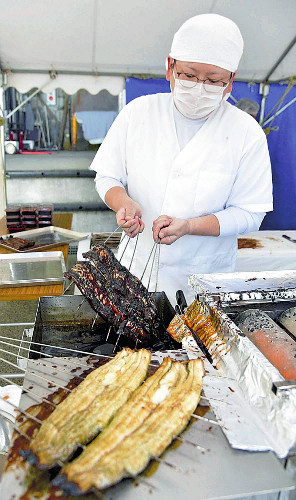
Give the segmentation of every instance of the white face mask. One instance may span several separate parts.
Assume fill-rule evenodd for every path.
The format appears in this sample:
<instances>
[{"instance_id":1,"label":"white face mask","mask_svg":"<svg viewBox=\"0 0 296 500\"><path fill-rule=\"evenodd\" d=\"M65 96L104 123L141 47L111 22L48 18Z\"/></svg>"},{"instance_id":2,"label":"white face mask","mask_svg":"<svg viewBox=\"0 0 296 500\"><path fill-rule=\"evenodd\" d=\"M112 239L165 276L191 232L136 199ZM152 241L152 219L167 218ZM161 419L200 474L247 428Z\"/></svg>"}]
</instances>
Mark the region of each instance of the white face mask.
<instances>
[{"instance_id":1,"label":"white face mask","mask_svg":"<svg viewBox=\"0 0 296 500\"><path fill-rule=\"evenodd\" d=\"M180 80L175 78L175 85L173 93L173 97L175 105L179 112L188 118L194 119L198 119L206 117L216 109L217 109L223 99L223 94L226 87L219 87L207 84L197 83L195 87L186 87L186 81L183 81L181 86ZM230 95L228 94L226 98Z\"/></svg>"}]
</instances>

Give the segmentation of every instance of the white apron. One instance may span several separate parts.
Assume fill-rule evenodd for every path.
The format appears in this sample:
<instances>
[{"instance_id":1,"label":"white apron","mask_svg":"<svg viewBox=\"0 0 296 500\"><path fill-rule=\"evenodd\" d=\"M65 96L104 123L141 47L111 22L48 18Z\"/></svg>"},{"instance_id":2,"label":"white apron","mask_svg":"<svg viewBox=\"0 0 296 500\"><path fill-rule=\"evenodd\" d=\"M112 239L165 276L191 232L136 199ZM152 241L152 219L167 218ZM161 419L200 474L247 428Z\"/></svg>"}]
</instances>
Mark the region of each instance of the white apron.
<instances>
[{"instance_id":1,"label":"white apron","mask_svg":"<svg viewBox=\"0 0 296 500\"><path fill-rule=\"evenodd\" d=\"M220 106L208 119L181 152L179 147L173 115L173 102L170 94L158 94L137 99L124 108L120 118L113 125L97 154L91 167L101 175L117 179L127 190L130 197L139 203L142 208L142 218L145 224L145 230L139 237L131 271L140 278L154 243L151 230L154 220L162 214L180 218L192 218L220 211L232 204L252 211L264 211L270 209L270 180L265 180L266 172L270 169L265 137L260 136L258 123L250 133L247 126L233 126L232 106L224 102ZM186 235L171 245L161 245L157 286L158 291L165 291L174 306L177 289L182 289L189 302L193 301L194 295L188 284L188 278L191 274L229 272L234 271L237 248L237 235L226 237L211 237ZM241 160L248 153L246 146L253 141L257 141L260 146L252 145L257 150L259 169L253 157L250 165L244 166ZM133 254L136 237L130 241L121 262L128 267ZM154 269L148 290L154 291L156 284L156 269ZM146 286L152 264L149 264L143 281ZM254 193L254 185L261 181L261 187ZM119 257L125 246L126 238L119 249ZM248 154L254 157L254 151ZM245 175L245 181L239 177ZM257 174L257 179L254 184L254 178ZM262 173L255 174L261 169Z\"/></svg>"}]
</instances>

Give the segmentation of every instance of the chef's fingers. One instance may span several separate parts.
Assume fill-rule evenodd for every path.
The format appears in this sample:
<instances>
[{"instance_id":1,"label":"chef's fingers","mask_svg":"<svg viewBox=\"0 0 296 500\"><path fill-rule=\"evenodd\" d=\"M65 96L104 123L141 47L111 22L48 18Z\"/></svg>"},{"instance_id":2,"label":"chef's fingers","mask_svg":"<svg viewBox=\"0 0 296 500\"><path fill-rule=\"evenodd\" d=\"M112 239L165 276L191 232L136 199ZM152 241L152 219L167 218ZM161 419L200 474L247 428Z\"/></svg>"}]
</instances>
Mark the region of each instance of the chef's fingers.
<instances>
[{"instance_id":1,"label":"chef's fingers","mask_svg":"<svg viewBox=\"0 0 296 500\"><path fill-rule=\"evenodd\" d=\"M140 219L139 220L140 227L139 232L142 233L145 227L145 226L144 222Z\"/></svg>"},{"instance_id":2,"label":"chef's fingers","mask_svg":"<svg viewBox=\"0 0 296 500\"><path fill-rule=\"evenodd\" d=\"M168 235L168 236L161 238L158 242L161 244L170 245L175 242L178 238L177 237L172 235Z\"/></svg>"},{"instance_id":3,"label":"chef's fingers","mask_svg":"<svg viewBox=\"0 0 296 500\"><path fill-rule=\"evenodd\" d=\"M170 225L166 227L162 227L159 232L159 238L158 242L161 244L164 244L169 245L176 241L178 238L174 232L173 228Z\"/></svg>"},{"instance_id":4,"label":"chef's fingers","mask_svg":"<svg viewBox=\"0 0 296 500\"><path fill-rule=\"evenodd\" d=\"M159 218L154 221L152 229L153 233L153 237L155 241L157 241L159 237L160 232L162 228L169 226L172 221L172 218L170 217L164 216L160 216Z\"/></svg>"},{"instance_id":5,"label":"chef's fingers","mask_svg":"<svg viewBox=\"0 0 296 500\"><path fill-rule=\"evenodd\" d=\"M171 229L168 224L166 227L162 226L164 227L160 228L158 235L161 240L166 237L173 235Z\"/></svg>"},{"instance_id":6,"label":"chef's fingers","mask_svg":"<svg viewBox=\"0 0 296 500\"><path fill-rule=\"evenodd\" d=\"M173 220L173 218L171 216L165 215L164 214L160 216L155 220L154 219L153 225L156 224L160 223L164 221L172 222Z\"/></svg>"},{"instance_id":7,"label":"chef's fingers","mask_svg":"<svg viewBox=\"0 0 296 500\"><path fill-rule=\"evenodd\" d=\"M125 208L121 208L117 211L116 216L116 218L118 226L122 226L126 221L126 210Z\"/></svg>"},{"instance_id":8,"label":"chef's fingers","mask_svg":"<svg viewBox=\"0 0 296 500\"><path fill-rule=\"evenodd\" d=\"M136 218L136 217L140 218L142 215L141 207L136 203L135 202L128 206L126 208L126 214L125 216L126 220L131 220Z\"/></svg>"},{"instance_id":9,"label":"chef's fingers","mask_svg":"<svg viewBox=\"0 0 296 500\"><path fill-rule=\"evenodd\" d=\"M144 229L145 225L144 224L141 220L142 219L138 219L138 223L136 227L134 226L129 230L128 235L133 238L134 237L139 233L141 233Z\"/></svg>"}]
</instances>

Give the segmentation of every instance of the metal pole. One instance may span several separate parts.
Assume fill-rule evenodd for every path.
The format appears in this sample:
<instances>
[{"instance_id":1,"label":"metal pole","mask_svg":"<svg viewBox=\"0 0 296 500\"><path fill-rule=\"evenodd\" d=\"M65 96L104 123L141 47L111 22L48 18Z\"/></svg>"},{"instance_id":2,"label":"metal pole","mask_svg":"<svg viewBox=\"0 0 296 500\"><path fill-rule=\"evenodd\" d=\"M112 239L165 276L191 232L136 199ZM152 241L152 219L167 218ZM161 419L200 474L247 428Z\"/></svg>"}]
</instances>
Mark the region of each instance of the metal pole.
<instances>
[{"instance_id":1,"label":"metal pole","mask_svg":"<svg viewBox=\"0 0 296 500\"><path fill-rule=\"evenodd\" d=\"M296 97L293 99L282 108L273 115L270 118L263 122L263 126L267 125L267 124L280 114L291 105L295 102L296 102Z\"/></svg>"},{"instance_id":2,"label":"metal pole","mask_svg":"<svg viewBox=\"0 0 296 500\"><path fill-rule=\"evenodd\" d=\"M6 193L5 170L5 139L4 122L3 125L0 125L0 219L5 215L5 210L7 203ZM0 117L3 113L4 116L4 89L1 85L0 90Z\"/></svg>"},{"instance_id":3,"label":"metal pole","mask_svg":"<svg viewBox=\"0 0 296 500\"><path fill-rule=\"evenodd\" d=\"M264 120L265 105L267 97L269 93L269 84L260 83L259 93L263 96L262 99L261 103L260 114L259 123L261 128Z\"/></svg>"},{"instance_id":4,"label":"metal pole","mask_svg":"<svg viewBox=\"0 0 296 500\"><path fill-rule=\"evenodd\" d=\"M296 36L295 36L283 53L281 55L269 72L266 77L265 76L264 82L268 82L268 81L270 77L274 72L279 65L290 51L295 44L296 42Z\"/></svg>"}]
</instances>

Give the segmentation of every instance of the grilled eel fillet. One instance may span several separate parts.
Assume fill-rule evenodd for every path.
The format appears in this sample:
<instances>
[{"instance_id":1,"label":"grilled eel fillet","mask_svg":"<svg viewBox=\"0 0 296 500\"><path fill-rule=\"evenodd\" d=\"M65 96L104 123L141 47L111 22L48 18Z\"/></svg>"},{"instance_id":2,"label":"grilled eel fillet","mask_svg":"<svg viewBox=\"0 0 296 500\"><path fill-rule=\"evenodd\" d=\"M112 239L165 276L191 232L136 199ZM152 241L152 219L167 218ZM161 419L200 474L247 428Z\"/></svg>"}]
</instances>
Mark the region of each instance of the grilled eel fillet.
<instances>
[{"instance_id":1,"label":"grilled eel fillet","mask_svg":"<svg viewBox=\"0 0 296 500\"><path fill-rule=\"evenodd\" d=\"M55 479L54 484L60 486L66 494L81 494L93 489L99 490L110 486L118 482L125 477L134 476L142 471L147 465L150 459L160 455L170 443L186 426L199 401L204 371L202 360L198 359L190 361L186 364L175 362L167 357L153 376L149 377L143 385L136 390L131 398L118 412L110 424L84 451L77 459L63 468L60 475Z\"/></svg>"},{"instance_id":2,"label":"grilled eel fillet","mask_svg":"<svg viewBox=\"0 0 296 500\"><path fill-rule=\"evenodd\" d=\"M107 285L103 275L93 266L88 262L77 262L64 276L74 281L93 309L106 321L112 324L117 328L122 328L119 332L131 337L142 342L150 340L150 336L153 336L155 331L143 316L142 311L138 308L134 308L133 303L123 298L114 292L111 285Z\"/></svg>"},{"instance_id":3,"label":"grilled eel fillet","mask_svg":"<svg viewBox=\"0 0 296 500\"><path fill-rule=\"evenodd\" d=\"M157 317L158 313L157 307L154 299L149 295L148 291L139 279L127 270L115 257L112 251L105 245L99 245L99 244L92 247L88 252L83 254L83 257L92 261L95 266L112 284L114 289L117 293L126 297L139 303L139 305L145 312L146 317L155 321L155 317Z\"/></svg>"},{"instance_id":4,"label":"grilled eel fillet","mask_svg":"<svg viewBox=\"0 0 296 500\"><path fill-rule=\"evenodd\" d=\"M42 424L38 433L31 443L30 447L31 459L33 454L35 461L30 461L36 464L38 459L38 466L43 469L53 467L59 460L63 461L71 457L79 444L85 444L95 437L100 430L104 429L120 407L124 404L146 377L152 353L144 349L134 352L126 347L116 355L111 361L91 372L53 412Z\"/></svg>"}]
</instances>

